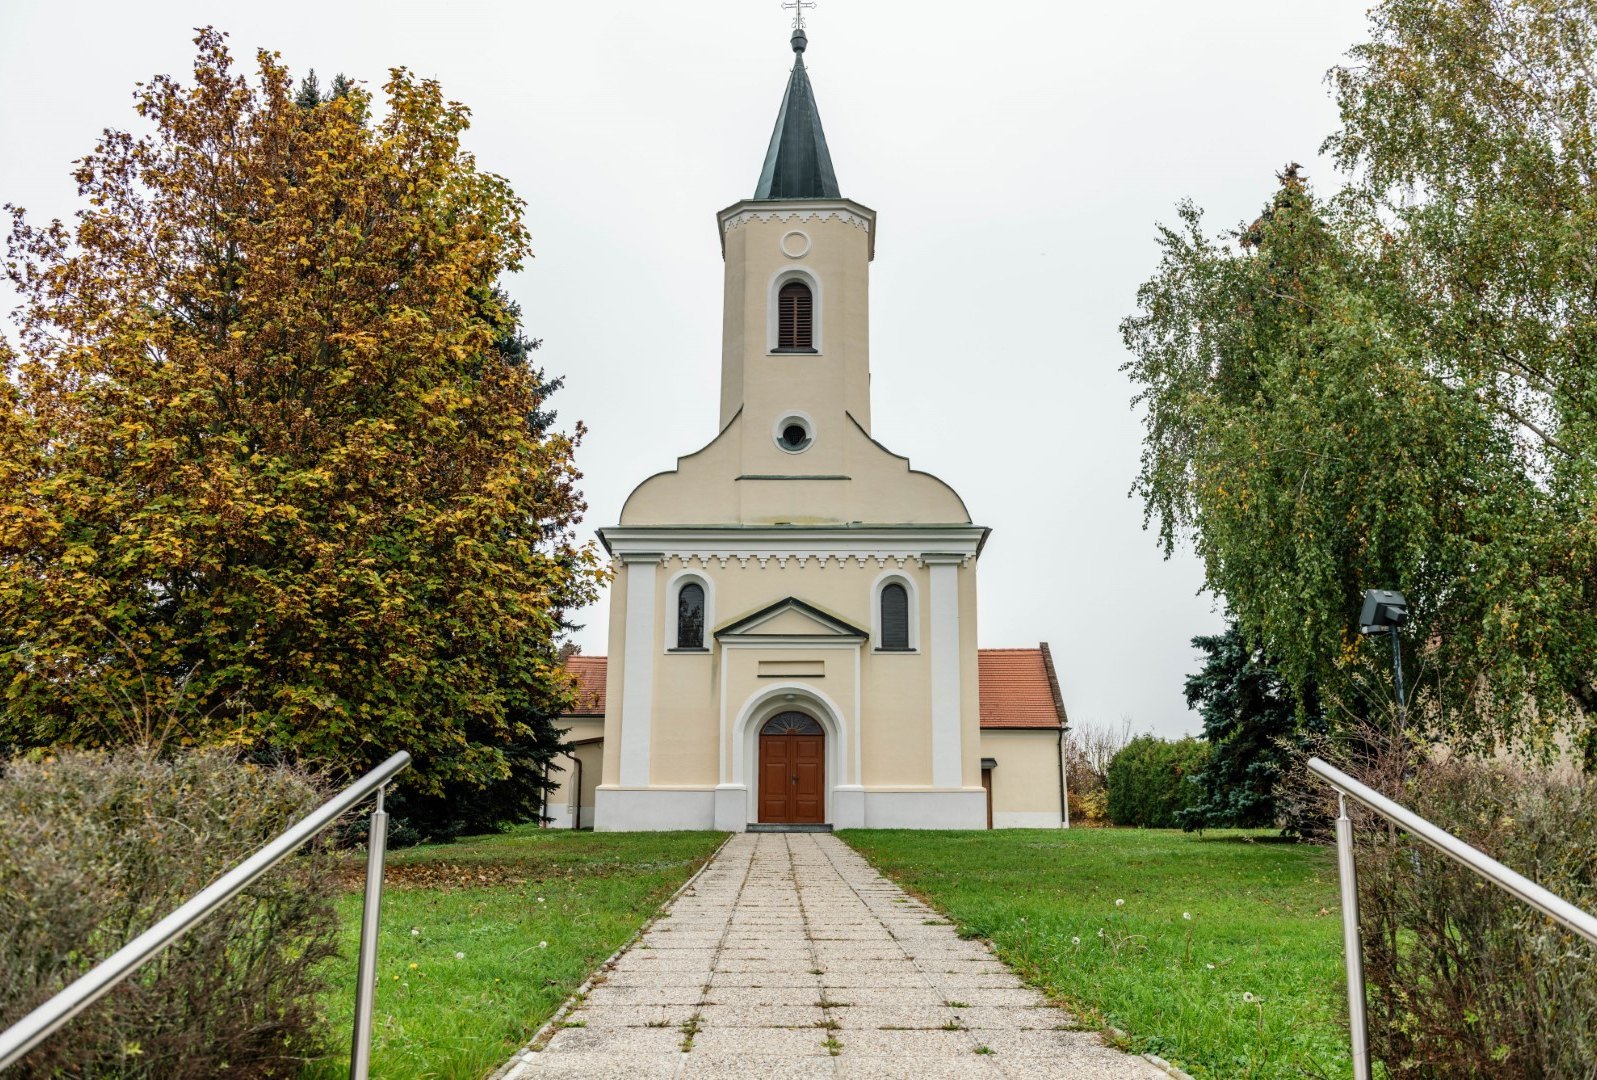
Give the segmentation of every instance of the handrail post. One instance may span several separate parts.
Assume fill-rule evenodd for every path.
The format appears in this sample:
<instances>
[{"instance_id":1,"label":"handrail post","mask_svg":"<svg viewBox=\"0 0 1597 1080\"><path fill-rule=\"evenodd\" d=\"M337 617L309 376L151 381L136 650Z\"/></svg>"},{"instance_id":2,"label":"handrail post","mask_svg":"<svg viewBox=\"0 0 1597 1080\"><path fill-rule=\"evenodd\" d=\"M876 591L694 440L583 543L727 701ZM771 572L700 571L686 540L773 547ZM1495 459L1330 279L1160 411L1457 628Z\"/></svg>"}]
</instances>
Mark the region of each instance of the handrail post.
<instances>
[{"instance_id":1,"label":"handrail post","mask_svg":"<svg viewBox=\"0 0 1597 1080\"><path fill-rule=\"evenodd\" d=\"M206 918L376 790L379 813L373 817L374 835L378 837L379 885L380 881L381 838L386 835L386 821L381 812L381 790L388 780L411 764L411 754L400 750L230 869L161 920L103 960L10 1027L0 1031L0 1071L3 1071ZM368 918L375 919L376 904L368 904Z\"/></svg>"},{"instance_id":2,"label":"handrail post","mask_svg":"<svg viewBox=\"0 0 1597 1080\"><path fill-rule=\"evenodd\" d=\"M385 786L378 788L371 817L358 965L354 1023L350 1062L350 1080L367 1080L370 1065L374 999L377 979L376 964L388 816L384 808Z\"/></svg>"},{"instance_id":3,"label":"handrail post","mask_svg":"<svg viewBox=\"0 0 1597 1080\"><path fill-rule=\"evenodd\" d=\"M1339 815L1335 822L1350 1028L1354 1080L1370 1080L1371 1070L1367 1030L1366 1003L1359 922L1359 905L1351 819L1347 813L1345 795L1338 790Z\"/></svg>"}]
</instances>

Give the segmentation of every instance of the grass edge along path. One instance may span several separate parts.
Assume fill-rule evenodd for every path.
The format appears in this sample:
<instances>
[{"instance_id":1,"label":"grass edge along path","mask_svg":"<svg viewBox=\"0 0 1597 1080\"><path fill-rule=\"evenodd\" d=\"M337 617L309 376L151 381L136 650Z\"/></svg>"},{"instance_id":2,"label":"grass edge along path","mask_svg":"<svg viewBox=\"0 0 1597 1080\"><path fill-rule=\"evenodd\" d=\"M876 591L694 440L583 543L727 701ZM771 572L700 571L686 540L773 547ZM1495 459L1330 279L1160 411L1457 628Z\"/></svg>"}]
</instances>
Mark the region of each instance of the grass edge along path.
<instances>
[{"instance_id":1,"label":"grass edge along path","mask_svg":"<svg viewBox=\"0 0 1597 1080\"><path fill-rule=\"evenodd\" d=\"M852 829L838 834L887 876L955 921L963 936L982 937L1019 975L1093 1025L1125 1031L1124 1049L1157 1054L1199 1078L1345 1077L1351 1074L1341 990L1343 973L1334 861L1319 846L1282 843L1263 831L1215 830L1203 837L1167 830L1072 829L963 832Z\"/></svg>"},{"instance_id":2,"label":"grass edge along path","mask_svg":"<svg viewBox=\"0 0 1597 1080\"><path fill-rule=\"evenodd\" d=\"M725 839L723 832L595 833L520 827L504 833L390 852L383 896L372 1056L374 1076L475 1080L494 1071L526 1044L572 994L709 860ZM328 962L324 1003L331 1053L301 1071L303 1080L347 1077L361 902L358 877L364 861L350 864L350 890L338 899L341 955Z\"/></svg>"}]
</instances>

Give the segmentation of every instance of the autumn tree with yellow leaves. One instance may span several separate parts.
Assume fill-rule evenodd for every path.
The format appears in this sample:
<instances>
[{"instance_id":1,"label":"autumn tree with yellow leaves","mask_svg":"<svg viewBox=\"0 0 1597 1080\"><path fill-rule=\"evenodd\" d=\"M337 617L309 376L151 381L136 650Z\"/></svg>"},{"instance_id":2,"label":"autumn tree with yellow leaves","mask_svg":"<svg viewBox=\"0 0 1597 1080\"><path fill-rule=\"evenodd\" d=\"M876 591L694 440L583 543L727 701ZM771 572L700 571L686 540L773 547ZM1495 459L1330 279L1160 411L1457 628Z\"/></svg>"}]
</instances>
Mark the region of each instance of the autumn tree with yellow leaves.
<instances>
[{"instance_id":1,"label":"autumn tree with yellow leaves","mask_svg":"<svg viewBox=\"0 0 1597 1080\"><path fill-rule=\"evenodd\" d=\"M147 135L109 130L75 170L83 207L73 223L34 224L13 207L7 271L22 300L0 390L0 746L97 745L140 739L226 744L355 771L403 747L418 758L409 791L415 804L507 790L523 812L537 801L539 768L559 741L552 722L569 693L557 656L565 613L592 600L603 569L572 532L584 509L572 454L583 429L557 431L546 398L558 385L531 364L517 309L496 286L530 254L521 205L505 179L481 170L460 144L469 113L432 82L395 68L378 109L368 90L344 82L336 96L299 93L276 54L259 52L253 78L237 73L221 32L201 31L191 84L161 75L135 91Z\"/></svg>"}]
</instances>

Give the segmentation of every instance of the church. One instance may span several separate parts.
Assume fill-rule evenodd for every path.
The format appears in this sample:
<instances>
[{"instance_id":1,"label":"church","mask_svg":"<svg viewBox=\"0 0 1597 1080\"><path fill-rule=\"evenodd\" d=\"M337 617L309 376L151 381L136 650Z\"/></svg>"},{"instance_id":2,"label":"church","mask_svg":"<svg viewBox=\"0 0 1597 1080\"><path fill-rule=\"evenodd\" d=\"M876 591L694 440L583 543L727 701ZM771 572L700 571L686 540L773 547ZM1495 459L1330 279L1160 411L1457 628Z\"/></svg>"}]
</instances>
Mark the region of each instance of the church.
<instances>
[{"instance_id":1,"label":"church","mask_svg":"<svg viewBox=\"0 0 1597 1080\"><path fill-rule=\"evenodd\" d=\"M977 645L978 565L988 534L949 485L883 446L872 436L868 277L878 236L876 211L841 194L804 61L807 39L800 21L791 38L795 59L754 194L717 214L724 269L724 309L718 434L672 469L641 481L600 539L613 561L608 657L574 656L568 661L579 687L577 706L562 720L571 749L548 809L553 826L604 830L1061 827L1068 824L1063 766L1065 713L1049 648L982 650Z\"/></svg>"}]
</instances>

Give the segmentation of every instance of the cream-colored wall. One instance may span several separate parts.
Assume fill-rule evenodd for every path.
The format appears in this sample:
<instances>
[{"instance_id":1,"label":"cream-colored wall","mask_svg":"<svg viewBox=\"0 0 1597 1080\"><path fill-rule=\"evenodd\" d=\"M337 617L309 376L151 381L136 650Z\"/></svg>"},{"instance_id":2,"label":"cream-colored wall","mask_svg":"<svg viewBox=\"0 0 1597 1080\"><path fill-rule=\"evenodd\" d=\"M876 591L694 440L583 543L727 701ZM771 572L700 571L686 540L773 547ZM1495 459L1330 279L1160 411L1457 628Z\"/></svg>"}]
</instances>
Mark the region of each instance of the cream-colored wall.
<instances>
[{"instance_id":1,"label":"cream-colored wall","mask_svg":"<svg viewBox=\"0 0 1597 1080\"><path fill-rule=\"evenodd\" d=\"M854 723L857 647L815 647L789 646L777 647L732 645L721 650L726 670L727 728L724 739L707 744L712 748L720 745L728 756L729 773L733 771L733 756L742 754L756 733L746 730L744 740L738 740L732 730L744 705L777 687L799 686L796 696L812 690L837 706L842 715L841 742L828 747L826 788L853 782L856 772L852 734ZM821 665L824 676L765 678L759 673L760 662L773 660L809 662L809 666ZM824 712L799 699L790 705L811 713ZM743 779L752 789L758 781L751 771L743 773ZM706 767L713 770L719 767L719 759L705 761ZM828 730L829 744L839 735ZM772 706L785 712L788 702ZM823 715L816 717L824 726L829 718Z\"/></svg>"},{"instance_id":2,"label":"cream-colored wall","mask_svg":"<svg viewBox=\"0 0 1597 1080\"><path fill-rule=\"evenodd\" d=\"M558 787L549 795L548 804L552 816L558 817L561 812L575 814L578 806L576 787L577 771L570 757L561 754L555 758L551 768L550 777L558 782ZM598 742L572 748L573 752L582 762L582 797L580 805L590 811L595 804L595 792L599 783L603 760L603 746ZM563 722L568 728L564 738L568 744L602 737L605 722L599 717L566 718ZM592 826L592 820L586 816L581 825Z\"/></svg>"},{"instance_id":3,"label":"cream-colored wall","mask_svg":"<svg viewBox=\"0 0 1597 1080\"><path fill-rule=\"evenodd\" d=\"M931 612L929 570L910 558L904 564L829 560L823 569L813 557L802 564L729 560L727 566L672 556L655 573L654 689L652 707L650 784L668 787L710 787L721 781L722 756L738 753L733 731L720 729L724 681L728 726L745 703L774 683L759 677L759 660L820 660L826 675L797 679L837 704L851 730L856 706L855 653L852 649L714 647L713 628L726 626L791 596L862 629L873 630L874 585L885 572L900 575L915 587L918 652L878 653L870 642L859 651L862 783L869 787L923 787L931 785ZM979 713L975 638L976 568L973 560L956 570L960 597L962 780L966 786L979 786ZM712 608L707 652L668 651L668 620L675 617L672 582L683 569L709 580ZM607 746L618 749L624 641L613 632L608 687ZM763 633L804 631L805 617L791 612L758 629ZM627 577L635 565L620 564L612 595L624 604ZM614 751L606 755L605 784L618 783ZM611 628L624 624L625 610L612 609ZM852 774L852 746L843 747ZM807 632L826 632L810 621Z\"/></svg>"},{"instance_id":4,"label":"cream-colored wall","mask_svg":"<svg viewBox=\"0 0 1597 1080\"><path fill-rule=\"evenodd\" d=\"M994 758L998 765L993 771L993 810L995 815L1007 813L1044 813L1058 816L1060 811L1060 772L1057 729L1012 730L988 729L980 733L980 757Z\"/></svg>"},{"instance_id":5,"label":"cream-colored wall","mask_svg":"<svg viewBox=\"0 0 1597 1080\"><path fill-rule=\"evenodd\" d=\"M661 587L656 600L657 626L650 777L651 786L690 786L713 787L718 781L718 658L715 653L664 653L664 581L670 574L660 574Z\"/></svg>"},{"instance_id":6,"label":"cream-colored wall","mask_svg":"<svg viewBox=\"0 0 1597 1080\"><path fill-rule=\"evenodd\" d=\"M738 213L752 204L740 204L723 213L724 298L723 311L723 371L720 421L723 428L740 408L758 418L778 409L796 408L829 414L851 412L869 431L869 271L874 213L856 204L836 203L841 212L817 212L811 205L764 202L753 212ZM818 317L819 351L815 354L772 354L768 305L773 283L786 270L802 271L813 281L812 296ZM808 235L809 251L790 257L782 248L783 237L795 230Z\"/></svg>"},{"instance_id":7,"label":"cream-colored wall","mask_svg":"<svg viewBox=\"0 0 1597 1080\"><path fill-rule=\"evenodd\" d=\"M650 476L631 493L621 513L621 525L738 524L742 525L909 524L968 524L971 518L962 500L947 484L931 474L911 469L908 461L872 440L849 413L814 413L814 442L800 454L787 454L776 446L772 428L786 410L772 409L760 414L745 408L707 447L680 459L676 470Z\"/></svg>"},{"instance_id":8,"label":"cream-colored wall","mask_svg":"<svg viewBox=\"0 0 1597 1080\"><path fill-rule=\"evenodd\" d=\"M741 203L722 212L725 282L720 432L708 445L678 461L677 469L648 478L631 494L622 511L621 525L720 524L773 525L942 523L967 525L971 517L955 492L936 477L915 470L870 437L869 274L875 213L845 200L832 204ZM818 354L773 353L769 333L775 293L773 283L795 269L809 276L817 306ZM777 446L776 427L792 413L808 418L813 440L803 452L791 453ZM782 251L783 238L796 230L809 236L809 251L795 258Z\"/></svg>"}]
</instances>

